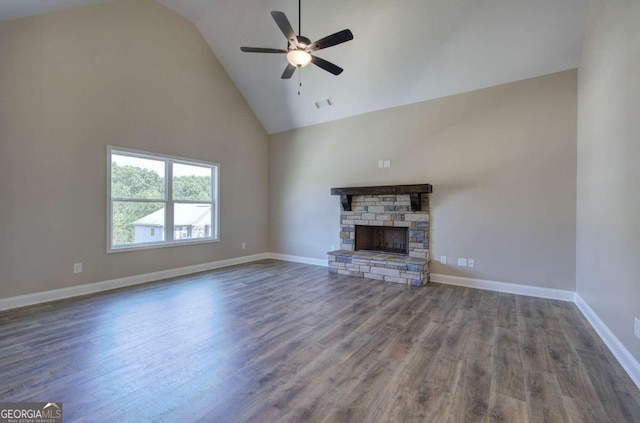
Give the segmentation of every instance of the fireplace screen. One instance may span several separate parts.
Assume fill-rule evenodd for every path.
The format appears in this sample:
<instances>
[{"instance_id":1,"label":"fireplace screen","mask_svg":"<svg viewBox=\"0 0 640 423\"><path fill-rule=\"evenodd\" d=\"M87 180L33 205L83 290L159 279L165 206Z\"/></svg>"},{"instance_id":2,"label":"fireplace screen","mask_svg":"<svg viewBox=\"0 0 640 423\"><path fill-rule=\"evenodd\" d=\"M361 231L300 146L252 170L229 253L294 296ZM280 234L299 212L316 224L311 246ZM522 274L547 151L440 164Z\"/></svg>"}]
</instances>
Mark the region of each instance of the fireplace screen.
<instances>
[{"instance_id":1,"label":"fireplace screen","mask_svg":"<svg viewBox=\"0 0 640 423\"><path fill-rule=\"evenodd\" d=\"M366 251L376 251L392 253L408 254L408 228L400 227L367 226L359 225L355 225L355 250Z\"/></svg>"}]
</instances>

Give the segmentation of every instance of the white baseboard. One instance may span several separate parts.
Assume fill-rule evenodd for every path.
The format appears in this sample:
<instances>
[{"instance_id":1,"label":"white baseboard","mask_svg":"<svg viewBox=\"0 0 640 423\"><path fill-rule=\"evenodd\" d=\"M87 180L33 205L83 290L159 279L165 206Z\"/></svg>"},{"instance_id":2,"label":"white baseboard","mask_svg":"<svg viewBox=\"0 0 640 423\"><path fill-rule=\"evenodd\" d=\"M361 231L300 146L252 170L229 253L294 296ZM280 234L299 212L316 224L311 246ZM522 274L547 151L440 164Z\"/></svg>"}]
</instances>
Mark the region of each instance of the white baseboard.
<instances>
[{"instance_id":1,"label":"white baseboard","mask_svg":"<svg viewBox=\"0 0 640 423\"><path fill-rule=\"evenodd\" d=\"M328 265L328 259L318 259L306 257L289 255L276 253L268 253L269 258L279 260L300 263L308 264L327 267Z\"/></svg>"},{"instance_id":2,"label":"white baseboard","mask_svg":"<svg viewBox=\"0 0 640 423\"><path fill-rule=\"evenodd\" d=\"M580 295L576 293L576 298L575 303L609 349L616 358L639 389L640 389L640 364L625 347L613 333L584 300Z\"/></svg>"},{"instance_id":3,"label":"white baseboard","mask_svg":"<svg viewBox=\"0 0 640 423\"><path fill-rule=\"evenodd\" d=\"M575 298L575 291L564 290L509 283L478 279L438 274L431 274L430 280L434 282L465 287L494 291L522 295L551 299L565 301L574 302Z\"/></svg>"},{"instance_id":4,"label":"white baseboard","mask_svg":"<svg viewBox=\"0 0 640 423\"><path fill-rule=\"evenodd\" d=\"M264 259L269 258L268 252L259 254L234 258L212 262L155 272L81 285L36 293L0 299L0 311L22 307L63 299L120 288L130 286L201 272L234 265L242 264Z\"/></svg>"}]
</instances>

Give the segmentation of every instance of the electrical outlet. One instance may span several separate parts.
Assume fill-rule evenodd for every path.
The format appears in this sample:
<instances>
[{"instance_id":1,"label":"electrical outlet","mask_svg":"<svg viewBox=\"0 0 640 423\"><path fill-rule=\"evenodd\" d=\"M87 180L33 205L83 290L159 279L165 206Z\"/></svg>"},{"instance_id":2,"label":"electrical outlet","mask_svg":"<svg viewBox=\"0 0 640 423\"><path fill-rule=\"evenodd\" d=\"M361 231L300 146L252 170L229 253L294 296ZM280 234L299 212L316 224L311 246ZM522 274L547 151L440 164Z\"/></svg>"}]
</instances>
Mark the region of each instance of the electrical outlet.
<instances>
[{"instance_id":1,"label":"electrical outlet","mask_svg":"<svg viewBox=\"0 0 640 423\"><path fill-rule=\"evenodd\" d=\"M73 272L76 273L81 273L83 271L82 267L82 263L74 263L73 268Z\"/></svg>"},{"instance_id":2,"label":"electrical outlet","mask_svg":"<svg viewBox=\"0 0 640 423\"><path fill-rule=\"evenodd\" d=\"M242 242L241 245L241 249L245 249L246 247L246 246L245 242Z\"/></svg>"},{"instance_id":3,"label":"electrical outlet","mask_svg":"<svg viewBox=\"0 0 640 423\"><path fill-rule=\"evenodd\" d=\"M440 256L440 263L443 264L447 264L447 257L445 256Z\"/></svg>"},{"instance_id":4,"label":"electrical outlet","mask_svg":"<svg viewBox=\"0 0 640 423\"><path fill-rule=\"evenodd\" d=\"M634 334L636 338L640 339L640 319L636 318L634 318Z\"/></svg>"},{"instance_id":5,"label":"electrical outlet","mask_svg":"<svg viewBox=\"0 0 640 423\"><path fill-rule=\"evenodd\" d=\"M474 268L475 267L475 263L474 259L470 258L467 261L467 266L471 268Z\"/></svg>"},{"instance_id":6,"label":"electrical outlet","mask_svg":"<svg viewBox=\"0 0 640 423\"><path fill-rule=\"evenodd\" d=\"M465 258L458 258L458 263L457 261L458 266L463 267L467 267L467 259Z\"/></svg>"}]
</instances>

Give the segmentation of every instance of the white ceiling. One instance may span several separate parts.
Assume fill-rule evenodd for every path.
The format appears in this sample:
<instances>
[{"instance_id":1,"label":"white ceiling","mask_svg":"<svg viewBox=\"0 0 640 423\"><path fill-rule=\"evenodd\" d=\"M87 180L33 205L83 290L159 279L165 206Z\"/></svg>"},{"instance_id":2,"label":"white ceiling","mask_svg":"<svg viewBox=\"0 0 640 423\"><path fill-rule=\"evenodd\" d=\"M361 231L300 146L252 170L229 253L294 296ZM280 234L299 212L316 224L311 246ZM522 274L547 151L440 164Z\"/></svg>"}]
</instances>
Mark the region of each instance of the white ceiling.
<instances>
[{"instance_id":1,"label":"white ceiling","mask_svg":"<svg viewBox=\"0 0 640 423\"><path fill-rule=\"evenodd\" d=\"M281 80L280 76L287 63L285 55L242 53L239 46L286 48L286 40L268 12L276 10L286 13L294 29L298 30L298 2L294 0L157 0L195 23L215 54L268 132L272 133L334 120L368 112L445 96L578 67L589 0L302 0L302 34L313 41L346 28L353 32L355 40L317 52L318 56L330 61L345 69L341 75L334 76L312 65L299 71L289 80ZM0 20L101 1L93 0L0 0ZM317 109L313 103L330 97L334 106ZM303 83L301 95L298 95L298 73Z\"/></svg>"}]
</instances>

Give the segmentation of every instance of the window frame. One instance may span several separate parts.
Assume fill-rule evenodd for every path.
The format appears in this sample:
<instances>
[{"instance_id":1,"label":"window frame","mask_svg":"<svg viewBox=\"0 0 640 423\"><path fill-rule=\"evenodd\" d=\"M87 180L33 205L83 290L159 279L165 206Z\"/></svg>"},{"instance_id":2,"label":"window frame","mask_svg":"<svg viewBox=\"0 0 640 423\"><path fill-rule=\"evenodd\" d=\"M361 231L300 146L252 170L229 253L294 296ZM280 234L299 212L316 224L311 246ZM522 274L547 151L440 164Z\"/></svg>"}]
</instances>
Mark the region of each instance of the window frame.
<instances>
[{"instance_id":1,"label":"window frame","mask_svg":"<svg viewBox=\"0 0 640 423\"><path fill-rule=\"evenodd\" d=\"M220 182L220 164L206 161L162 154L108 145L107 150L107 176L106 180L107 214L107 253L114 253L170 247L181 245L190 245L220 242L219 186ZM159 241L121 245L113 245L113 201L120 201L124 199L112 199L112 158L114 154L153 160L163 161L165 170L164 198L143 200L131 199L133 201L153 202L164 203L165 214L164 216L165 222L164 226L165 240ZM206 167L212 169L212 186L211 201L173 200L173 165L178 164ZM179 239L174 239L174 207L176 203L183 204L211 204L211 236L203 238Z\"/></svg>"}]
</instances>

